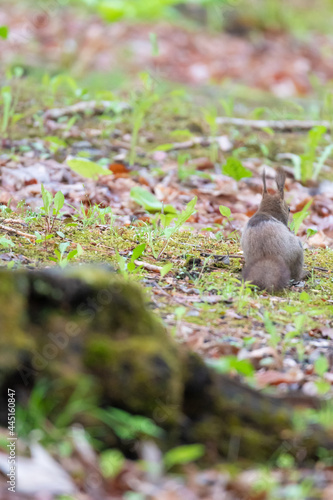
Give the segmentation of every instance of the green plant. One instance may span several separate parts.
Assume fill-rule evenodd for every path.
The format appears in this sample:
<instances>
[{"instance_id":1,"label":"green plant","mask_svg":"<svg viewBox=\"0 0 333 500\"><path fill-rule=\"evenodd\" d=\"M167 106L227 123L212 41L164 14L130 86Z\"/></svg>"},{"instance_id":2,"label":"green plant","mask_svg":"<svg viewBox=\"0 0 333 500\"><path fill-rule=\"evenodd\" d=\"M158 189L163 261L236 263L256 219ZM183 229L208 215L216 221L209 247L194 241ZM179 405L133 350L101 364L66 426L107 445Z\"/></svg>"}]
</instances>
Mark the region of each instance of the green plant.
<instances>
[{"instance_id":1,"label":"green plant","mask_svg":"<svg viewBox=\"0 0 333 500\"><path fill-rule=\"evenodd\" d=\"M103 167L97 163L89 161L85 159L74 158L66 161L68 165L73 171L77 173L83 177L88 178L97 179L99 175L109 175L113 173L111 171Z\"/></svg>"},{"instance_id":2,"label":"green plant","mask_svg":"<svg viewBox=\"0 0 333 500\"><path fill-rule=\"evenodd\" d=\"M320 394L324 394L330 391L331 386L329 382L325 380L324 375L328 372L329 368L329 363L326 357L322 355L315 360L314 366L314 370L316 374L320 377L320 380L316 382L316 386Z\"/></svg>"},{"instance_id":3,"label":"green plant","mask_svg":"<svg viewBox=\"0 0 333 500\"><path fill-rule=\"evenodd\" d=\"M56 256L57 257L49 257L49 259L55 262L62 268L66 267L71 260L82 255L83 254L83 250L80 244L78 242L76 249L70 251L66 256L65 253L67 249L70 244L70 242L62 242L61 244L60 242L58 249L53 250Z\"/></svg>"},{"instance_id":4,"label":"green plant","mask_svg":"<svg viewBox=\"0 0 333 500\"><path fill-rule=\"evenodd\" d=\"M2 134L7 135L8 133L9 126L16 123L23 117L23 113L15 113L18 104L19 98L19 91L17 91L14 98L13 85L4 85L0 90L0 94L1 98L0 100L2 107L2 119L1 130ZM20 66L16 66L11 70L6 71L6 77L9 82L15 78L19 78L23 75L23 70Z\"/></svg>"},{"instance_id":5,"label":"green plant","mask_svg":"<svg viewBox=\"0 0 333 500\"><path fill-rule=\"evenodd\" d=\"M132 167L136 160L136 149L138 140L138 136L139 132L142 127L146 114L153 104L158 100L158 96L154 93L153 88L153 81L149 74L145 73L141 73L141 79L144 85L144 91L140 94L132 94L132 127L131 142L129 158L129 163Z\"/></svg>"},{"instance_id":6,"label":"green plant","mask_svg":"<svg viewBox=\"0 0 333 500\"><path fill-rule=\"evenodd\" d=\"M174 226L170 227L171 220L167 218L167 216L161 213L161 220L164 227L163 233L163 237L166 238L166 242L164 246L157 257L160 258L165 250L168 244L170 239L176 231L178 231L183 224L196 212L195 207L197 201L197 197L194 197L187 205L185 209L174 219Z\"/></svg>"},{"instance_id":7,"label":"green plant","mask_svg":"<svg viewBox=\"0 0 333 500\"><path fill-rule=\"evenodd\" d=\"M187 153L182 153L177 156L177 174L180 181L182 181L186 180L189 176L193 175L197 172L196 171L195 167L192 166L192 167L187 164L188 160L190 159L190 155Z\"/></svg>"},{"instance_id":8,"label":"green plant","mask_svg":"<svg viewBox=\"0 0 333 500\"><path fill-rule=\"evenodd\" d=\"M128 263L126 259L123 255L122 257L116 250L116 257L119 267L121 274L126 278L128 278L130 272L132 274L138 273L141 268L142 267L134 262L143 254L146 247L146 243L142 243L133 249L131 258Z\"/></svg>"},{"instance_id":9,"label":"green plant","mask_svg":"<svg viewBox=\"0 0 333 500\"><path fill-rule=\"evenodd\" d=\"M52 195L49 191L45 189L43 183L41 186L41 191L42 195L43 205L40 209L44 212L46 223L46 234L49 235L53 230L55 222L60 213L60 211L64 204L64 196L62 192L58 191L54 197Z\"/></svg>"},{"instance_id":10,"label":"green plant","mask_svg":"<svg viewBox=\"0 0 333 500\"><path fill-rule=\"evenodd\" d=\"M165 264L160 271L160 275L161 277L162 278L171 271L172 267L173 267L173 263L171 262L169 262Z\"/></svg>"},{"instance_id":11,"label":"green plant","mask_svg":"<svg viewBox=\"0 0 333 500\"><path fill-rule=\"evenodd\" d=\"M0 245L6 249L7 249L11 248L15 246L14 242L9 238L4 237L6 236L1 236L3 237L0 237Z\"/></svg>"},{"instance_id":12,"label":"green plant","mask_svg":"<svg viewBox=\"0 0 333 500\"><path fill-rule=\"evenodd\" d=\"M321 140L327 129L325 126L316 126L309 131L306 142L305 151L302 155L291 155L291 159L294 166L294 173L296 180L302 181L304 183L311 179L316 180L327 159L331 154L333 150L333 144L330 144L325 148L317 161L317 150L320 144Z\"/></svg>"},{"instance_id":13,"label":"green plant","mask_svg":"<svg viewBox=\"0 0 333 500\"><path fill-rule=\"evenodd\" d=\"M292 220L289 225L291 231L293 231L297 236L297 234L302 223L309 214L308 210L311 205L313 201L314 200L310 200L302 209L301 211L296 213L292 215Z\"/></svg>"},{"instance_id":14,"label":"green plant","mask_svg":"<svg viewBox=\"0 0 333 500\"><path fill-rule=\"evenodd\" d=\"M218 359L212 359L208 361L209 366L210 366L219 373L225 374L223 373L231 374L235 372L241 375L248 377L253 377L255 372L254 368L252 364L249 360L240 360L235 356L224 356Z\"/></svg>"},{"instance_id":15,"label":"green plant","mask_svg":"<svg viewBox=\"0 0 333 500\"><path fill-rule=\"evenodd\" d=\"M204 118L209 127L210 133L210 158L213 163L217 162L218 156L218 144L216 138L218 132L217 115L217 111L215 107L210 108L204 111Z\"/></svg>"},{"instance_id":16,"label":"green plant","mask_svg":"<svg viewBox=\"0 0 333 500\"><path fill-rule=\"evenodd\" d=\"M162 212L166 214L177 214L176 209L171 205L165 205L156 198L156 196L146 189L139 186L136 186L131 189L130 194L131 198L138 204L140 205L146 210L152 213L158 212Z\"/></svg>"},{"instance_id":17,"label":"green plant","mask_svg":"<svg viewBox=\"0 0 333 500\"><path fill-rule=\"evenodd\" d=\"M235 235L234 240L239 241L239 235L236 229L233 227L232 223L233 217L232 217L230 208L222 205L220 207L219 205L219 210L222 216L226 218L227 219L222 225L223 230L225 226L228 222L230 224L228 225L232 228L232 232L226 237L230 240L232 235ZM216 233L216 238L220 237L222 240L223 236L222 230L218 233Z\"/></svg>"},{"instance_id":18,"label":"green plant","mask_svg":"<svg viewBox=\"0 0 333 500\"><path fill-rule=\"evenodd\" d=\"M7 131L11 115L13 114L12 101L12 94L11 87L9 86L5 86L1 88L2 113L2 124L1 131L4 135Z\"/></svg>"},{"instance_id":19,"label":"green plant","mask_svg":"<svg viewBox=\"0 0 333 500\"><path fill-rule=\"evenodd\" d=\"M291 347L295 347L297 351L298 360L301 361L304 359L304 344L301 337L306 330L307 316L304 314L296 314L294 322L294 330L288 331L285 335L283 341L283 350L285 351ZM300 295L300 299L305 302L308 300L310 300L307 293L303 291ZM296 344L292 341L296 337L300 337ZM305 294L302 298L302 294Z\"/></svg>"},{"instance_id":20,"label":"green plant","mask_svg":"<svg viewBox=\"0 0 333 500\"><path fill-rule=\"evenodd\" d=\"M68 205L74 210L74 214L72 216L75 221L80 221L84 228L100 223L102 225L107 225L107 217L108 217L111 230L114 230L115 217L112 211L111 207L107 207L103 208L98 205L91 206L87 207L81 202L79 209L69 204ZM78 222L66 224L68 226L76 226Z\"/></svg>"},{"instance_id":21,"label":"green plant","mask_svg":"<svg viewBox=\"0 0 333 500\"><path fill-rule=\"evenodd\" d=\"M114 449L110 449L104 451L99 454L99 464L103 477L108 478L114 478L120 473L124 466L125 460L124 456L120 450Z\"/></svg>"},{"instance_id":22,"label":"green plant","mask_svg":"<svg viewBox=\"0 0 333 500\"><path fill-rule=\"evenodd\" d=\"M269 313L268 311L264 311L263 319L264 321L264 325L267 332L270 336L270 342L273 347L277 347L278 343L280 339L280 336L273 322L270 318Z\"/></svg>"},{"instance_id":23,"label":"green plant","mask_svg":"<svg viewBox=\"0 0 333 500\"><path fill-rule=\"evenodd\" d=\"M38 429L42 434L42 441L46 443L58 443L58 441L68 434L68 426L75 421L75 417L89 410L96 408L95 393L91 390L92 386L92 381L88 376L84 376L80 380L65 404L59 407L58 400L54 395L57 391L61 391L64 387L64 383L60 381L55 382L51 382L45 379L41 379L36 382L32 390L28 401L26 405L19 404L16 410L18 435L26 438L33 430Z\"/></svg>"},{"instance_id":24,"label":"green plant","mask_svg":"<svg viewBox=\"0 0 333 500\"><path fill-rule=\"evenodd\" d=\"M123 410L117 408L109 407L107 408L95 408L88 413L93 417L96 418L104 423L122 440L131 440L147 436L145 437L157 438L163 436L163 430L159 427L149 418L139 415L132 415Z\"/></svg>"},{"instance_id":25,"label":"green plant","mask_svg":"<svg viewBox=\"0 0 333 500\"><path fill-rule=\"evenodd\" d=\"M48 145L49 149L52 153L56 153L59 149L65 148L67 147L67 143L63 140L55 136L48 136L44 138L44 140Z\"/></svg>"},{"instance_id":26,"label":"green plant","mask_svg":"<svg viewBox=\"0 0 333 500\"><path fill-rule=\"evenodd\" d=\"M238 181L244 178L248 177L252 177L252 172L244 167L239 159L233 157L229 157L226 162L221 168L222 174L226 175L233 178L234 180Z\"/></svg>"},{"instance_id":27,"label":"green plant","mask_svg":"<svg viewBox=\"0 0 333 500\"><path fill-rule=\"evenodd\" d=\"M6 39L8 38L9 30L8 26L4 25L2 26L0 26L0 36L2 39Z\"/></svg>"},{"instance_id":28,"label":"green plant","mask_svg":"<svg viewBox=\"0 0 333 500\"><path fill-rule=\"evenodd\" d=\"M166 452L164 456L164 463L166 468L169 469L177 465L182 465L190 463L202 458L205 453L205 446L201 444L191 444L189 445L184 445L176 447Z\"/></svg>"},{"instance_id":29,"label":"green plant","mask_svg":"<svg viewBox=\"0 0 333 500\"><path fill-rule=\"evenodd\" d=\"M122 19L133 20L152 21L160 18L171 17L175 14L173 7L179 2L176 0L147 0L144 2L138 2L135 0L108 0L100 1L94 0L100 15L106 20L110 22L116 22ZM91 6L91 1L89 3Z\"/></svg>"},{"instance_id":30,"label":"green plant","mask_svg":"<svg viewBox=\"0 0 333 500\"><path fill-rule=\"evenodd\" d=\"M230 97L224 99L220 99L220 103L227 117L233 117L234 115L234 103L235 105L234 99L231 95Z\"/></svg>"},{"instance_id":31,"label":"green plant","mask_svg":"<svg viewBox=\"0 0 333 500\"><path fill-rule=\"evenodd\" d=\"M177 173L179 180L183 182L184 181L189 177L193 175L194 175L198 176L202 178L211 179L211 176L207 173L196 169L195 165L192 164L187 161L190 160L190 155L186 153L182 153L184 154L179 154L177 158Z\"/></svg>"}]
</instances>

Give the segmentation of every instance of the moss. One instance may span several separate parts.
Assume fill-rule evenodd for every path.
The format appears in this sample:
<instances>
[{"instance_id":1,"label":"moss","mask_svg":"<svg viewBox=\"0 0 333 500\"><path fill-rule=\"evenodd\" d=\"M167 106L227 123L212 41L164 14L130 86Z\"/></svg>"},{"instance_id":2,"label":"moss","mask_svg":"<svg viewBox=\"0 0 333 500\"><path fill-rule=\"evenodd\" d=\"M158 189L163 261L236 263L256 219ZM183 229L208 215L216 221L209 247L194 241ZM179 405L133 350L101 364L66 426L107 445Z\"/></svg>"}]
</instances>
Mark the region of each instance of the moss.
<instances>
[{"instance_id":1,"label":"moss","mask_svg":"<svg viewBox=\"0 0 333 500\"><path fill-rule=\"evenodd\" d=\"M165 425L179 421L182 393L182 373L179 355L174 347L167 343L161 348L161 343L153 337L147 338L141 338L133 337L125 342L118 340L114 341L106 336L98 336L88 341L84 351L83 359L85 367L93 374L97 374L102 382L105 395L118 405L148 415L154 414L154 409L158 410L162 405L167 405L169 410L164 421Z\"/></svg>"},{"instance_id":2,"label":"moss","mask_svg":"<svg viewBox=\"0 0 333 500\"><path fill-rule=\"evenodd\" d=\"M26 295L28 284L26 277L21 275L15 280L10 272L0 272L0 323L1 327L0 346L0 362L1 370L5 371L16 366L21 358L27 350L33 350L36 346L35 340L27 335L25 332L28 320L27 301Z\"/></svg>"}]
</instances>

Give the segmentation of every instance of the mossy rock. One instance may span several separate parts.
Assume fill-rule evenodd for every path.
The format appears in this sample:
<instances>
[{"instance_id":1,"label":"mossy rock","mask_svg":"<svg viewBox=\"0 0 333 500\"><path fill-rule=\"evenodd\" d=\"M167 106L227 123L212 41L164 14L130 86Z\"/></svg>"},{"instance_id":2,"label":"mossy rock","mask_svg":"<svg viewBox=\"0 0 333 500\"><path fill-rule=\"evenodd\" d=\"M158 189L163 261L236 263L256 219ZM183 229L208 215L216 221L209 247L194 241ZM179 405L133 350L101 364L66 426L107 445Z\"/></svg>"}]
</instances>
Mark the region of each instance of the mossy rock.
<instances>
[{"instance_id":1,"label":"mossy rock","mask_svg":"<svg viewBox=\"0 0 333 500\"><path fill-rule=\"evenodd\" d=\"M24 271L10 272L3 269L0 273L0 320L4 334L0 340L0 381L2 386L16 374L17 381L29 387L36 379L46 376L52 379L65 378L73 389L82 374L94 375L104 399L132 411L150 414L158 402L169 403L179 410L182 397L182 372L181 357L174 342L170 339L160 321L146 307L143 294L139 286L124 280L106 268L92 267L72 267L62 272L46 271L28 272ZM179 419L178 410L169 415L169 420L175 422Z\"/></svg>"},{"instance_id":2,"label":"mossy rock","mask_svg":"<svg viewBox=\"0 0 333 500\"><path fill-rule=\"evenodd\" d=\"M130 413L148 416L167 431L162 445L167 448L183 443L201 442L208 445L211 453L214 449L217 456L230 456L232 448L237 450L237 455L262 462L270 457L285 440L285 435L290 435L295 443L291 421L292 410L280 400L262 394L210 369L199 356L179 346L168 334L159 319L147 308L141 288L136 284L125 280L104 267L79 266L60 271L16 271L0 270L0 323L3 331L0 340L0 423L6 426L6 406L7 388L16 389L19 403L38 379L45 378L62 389L54 397L61 411L82 379L88 376L92 383L91 391L94 395L97 406L118 407ZM100 427L96 435L103 435L106 446L113 442L109 430ZM88 415L82 414L81 423L95 424ZM315 438L307 446L313 456L317 442ZM319 443L326 441L321 433Z\"/></svg>"}]
</instances>

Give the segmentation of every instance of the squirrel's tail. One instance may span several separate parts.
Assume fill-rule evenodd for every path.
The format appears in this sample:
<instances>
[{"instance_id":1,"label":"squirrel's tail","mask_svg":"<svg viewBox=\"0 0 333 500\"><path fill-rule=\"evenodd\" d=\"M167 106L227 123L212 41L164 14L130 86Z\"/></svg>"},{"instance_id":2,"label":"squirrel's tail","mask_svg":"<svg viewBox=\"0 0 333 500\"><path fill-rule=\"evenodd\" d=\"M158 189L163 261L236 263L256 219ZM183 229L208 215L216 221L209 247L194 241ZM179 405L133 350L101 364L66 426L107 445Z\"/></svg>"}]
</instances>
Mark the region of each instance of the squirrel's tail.
<instances>
[{"instance_id":1,"label":"squirrel's tail","mask_svg":"<svg viewBox=\"0 0 333 500\"><path fill-rule=\"evenodd\" d=\"M270 292L276 292L283 289L289 284L290 276L290 271L283 260L279 258L270 258L268 257L263 259L259 260L252 264L244 267L242 275L244 281L248 281L257 286L261 289L265 289Z\"/></svg>"}]
</instances>

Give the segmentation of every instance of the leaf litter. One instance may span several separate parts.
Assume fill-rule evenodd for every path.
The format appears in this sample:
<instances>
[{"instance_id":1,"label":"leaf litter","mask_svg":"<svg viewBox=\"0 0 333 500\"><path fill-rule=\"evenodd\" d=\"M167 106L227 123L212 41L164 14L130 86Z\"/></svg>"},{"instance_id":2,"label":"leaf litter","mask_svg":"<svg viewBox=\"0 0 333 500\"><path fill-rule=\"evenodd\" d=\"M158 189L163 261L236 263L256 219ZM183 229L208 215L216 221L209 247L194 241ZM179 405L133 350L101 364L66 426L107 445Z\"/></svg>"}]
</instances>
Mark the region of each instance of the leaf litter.
<instances>
[{"instance_id":1,"label":"leaf litter","mask_svg":"<svg viewBox=\"0 0 333 500\"><path fill-rule=\"evenodd\" d=\"M155 141L154 131L142 129L143 142L135 148L137 159L132 167L127 160L131 139L126 124L105 138L98 116L109 111L107 103L100 109L93 103L79 102L72 105L42 110L46 130L66 142L58 150L52 152L51 141L39 137L4 140L0 157L1 181L0 203L15 208L22 199L32 212L41 207L41 185L54 194L61 190L66 200L66 217L71 219L82 204L85 211L96 204L103 208L110 206L116 219L114 228L121 235L123 247L118 254L129 259L143 229L153 220L154 214L129 193L147 189L158 209L170 205L179 212L197 195L196 212L173 237L161 257L156 259L147 243L145 253L133 263L140 268L139 278L146 288L152 306L178 341L196 351L233 377L246 381L260 390L269 390L278 397L293 397L296 405L311 406L317 397L332 398L333 384L332 332L333 200L332 164L327 162L324 181L306 186L295 179L294 171L287 161L284 166L287 173L286 194L292 213L299 212L311 200L309 215L301 224L298 233L304 243L306 261L311 277L275 297L242 288L239 281L242 262L239 246L239 234L261 200L262 174L266 169L269 190L274 190L274 167L282 162L248 155L240 162L252 177L241 176L237 182L220 169L235 150L249 144L248 131L240 138L232 127L220 123L217 136L212 138L203 125L189 140L170 142L169 130L162 130L162 139L170 145L164 150L157 149L163 140ZM150 47L144 44L151 26L108 26L100 22L87 26L86 20L73 18L66 12L61 24L56 16L50 19L48 44L41 43L44 27L36 28L36 40L17 41L0 53L1 62L7 62L24 49L28 65L40 64L41 57L57 66L65 42L73 38L80 40L72 54L75 69L103 70L112 59L120 66L121 54L111 50L116 44L131 47L133 53L128 70L135 74L142 68L156 63L161 76L180 82L194 84L232 77L235 81L272 92L281 97L311 93L310 70L325 82L333 76L331 66L321 47L331 43L323 36L314 37L317 45L291 42L287 37L266 35L260 44L228 35L212 35L192 33L163 24L153 26L160 43L160 57L152 59ZM264 479L263 471L256 470L239 473L236 481L230 473L185 468L185 481L164 475L158 485L134 464L127 460L118 478L109 480L100 477L89 485L94 498L123 498L123 492L133 489L152 498L221 498L222 490L229 500L267 497L248 493L249 485ZM17 247L0 255L5 263L12 260L31 266L52 265L48 259L49 249L32 256L27 239L37 239L32 229L40 229L41 223L26 222L22 214L13 219L3 218L0 228L1 236L9 236L8 223L15 233L11 237ZM107 225L98 224L92 229L86 229L90 239L98 243L81 242L86 253L81 260L115 263L115 248ZM86 179L70 168L70 162L81 154L94 163L106 157L109 162L99 167L96 179ZM9 22L18 33L26 21L25 15L6 5L0 24ZM332 491L332 473L326 469L321 479L324 484L322 498L328 500ZM188 171L180 178L177 151L184 151L190 156L184 161ZM276 481L289 482L286 470L270 471ZM69 128L59 120L70 115L78 116L76 122ZM80 236L74 228L65 232L70 241L80 242ZM210 159L210 149L214 142L218 148L217 163ZM167 262L173 263L170 270L162 279L159 272ZM220 205L230 209L232 220L221 216ZM311 475L309 470L298 471L300 481ZM120 111L130 111L130 104L119 101ZM327 357L328 365L325 371L320 370L320 360ZM89 122L82 112L88 108L93 110ZM75 465L82 471L86 466L80 457ZM307 238L309 228L318 232ZM86 494L77 493L77 498L88 499ZM69 466L62 459L64 470ZM188 55L184 64L184 50Z\"/></svg>"}]
</instances>

